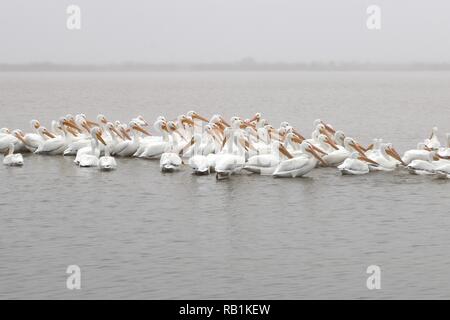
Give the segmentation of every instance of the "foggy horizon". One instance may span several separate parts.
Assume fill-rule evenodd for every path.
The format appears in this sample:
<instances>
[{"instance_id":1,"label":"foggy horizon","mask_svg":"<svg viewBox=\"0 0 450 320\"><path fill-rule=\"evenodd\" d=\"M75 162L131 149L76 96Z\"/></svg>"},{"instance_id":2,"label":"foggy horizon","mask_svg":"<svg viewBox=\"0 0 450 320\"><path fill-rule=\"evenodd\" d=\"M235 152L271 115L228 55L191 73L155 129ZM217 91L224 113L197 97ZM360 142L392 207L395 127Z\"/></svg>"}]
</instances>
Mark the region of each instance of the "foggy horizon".
<instances>
[{"instance_id":1,"label":"foggy horizon","mask_svg":"<svg viewBox=\"0 0 450 320\"><path fill-rule=\"evenodd\" d=\"M244 1L202 0L180 1L136 0L132 2L118 1L114 3L104 0L89 1L83 0L67 1L43 0L38 2L18 1L0 3L0 40L2 44L1 64L31 64L35 63L107 65L128 63L145 64L207 64L234 63L246 57L251 57L260 63L328 63L332 61L339 63L405 64L418 63L450 63L450 44L447 40L450 28L448 16L450 4L443 0L433 1L433 6L421 0L399 0L394 3L387 0L349 0L338 2L330 0L308 1L280 0L248 0ZM74 4L81 8L81 30L68 30L66 26L67 15L66 8ZM366 25L368 5L377 4L381 9L381 30L369 30Z\"/></svg>"}]
</instances>

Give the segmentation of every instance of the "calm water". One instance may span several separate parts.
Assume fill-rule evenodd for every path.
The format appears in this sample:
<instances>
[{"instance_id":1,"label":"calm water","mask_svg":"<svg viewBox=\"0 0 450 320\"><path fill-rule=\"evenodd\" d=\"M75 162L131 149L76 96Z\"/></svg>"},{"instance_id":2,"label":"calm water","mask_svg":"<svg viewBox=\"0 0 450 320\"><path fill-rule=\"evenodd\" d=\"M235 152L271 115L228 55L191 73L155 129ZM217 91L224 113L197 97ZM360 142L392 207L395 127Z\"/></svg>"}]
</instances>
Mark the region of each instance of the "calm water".
<instances>
[{"instance_id":1,"label":"calm water","mask_svg":"<svg viewBox=\"0 0 450 320\"><path fill-rule=\"evenodd\" d=\"M399 171L393 174L377 173L359 177L342 177L333 169L314 170L308 177L296 179L276 179L252 175L235 176L228 181L216 182L213 176L193 177L187 169L174 174L160 174L157 162L120 158L117 172L101 173L94 169L80 169L72 163L72 158L26 156L24 168L0 168L0 298L54 298L58 299L125 298L196 298L282 298L293 299L316 298L450 298L450 182L415 176ZM287 119L308 136L314 119L321 118L366 143L376 136L392 142L401 151L414 147L418 141L429 135L431 127L436 124L443 132L449 131L450 101L450 73L405 72L401 73L376 72L248 73L206 73L0 73L0 126L29 129L29 120L36 117L45 123L63 114L84 112L93 117L103 112L112 120L126 120L139 114L153 120L162 113L169 118L192 109L208 116L219 112L229 117L237 113L249 117L258 111L275 124ZM65 288L67 265L78 264L82 271L82 290L74 292ZM374 263L382 268L381 290L369 291L366 287L366 267Z\"/></svg>"}]
</instances>

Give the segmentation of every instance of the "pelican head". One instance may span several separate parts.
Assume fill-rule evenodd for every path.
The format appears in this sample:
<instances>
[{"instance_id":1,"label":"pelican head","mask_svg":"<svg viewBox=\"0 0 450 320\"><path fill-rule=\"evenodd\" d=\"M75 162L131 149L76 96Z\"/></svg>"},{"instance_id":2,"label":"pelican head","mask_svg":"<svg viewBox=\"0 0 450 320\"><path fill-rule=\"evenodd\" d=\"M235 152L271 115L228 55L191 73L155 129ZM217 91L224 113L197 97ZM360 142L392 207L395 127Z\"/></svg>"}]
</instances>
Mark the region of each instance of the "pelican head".
<instances>
[{"instance_id":1,"label":"pelican head","mask_svg":"<svg viewBox=\"0 0 450 320\"><path fill-rule=\"evenodd\" d=\"M95 139L100 142L104 145L106 146L107 145L102 136L103 131L102 130L102 129L98 127L94 127L90 132L93 139Z\"/></svg>"},{"instance_id":2,"label":"pelican head","mask_svg":"<svg viewBox=\"0 0 450 320\"><path fill-rule=\"evenodd\" d=\"M34 129L38 129L41 125L39 121L34 119L30 121L31 127Z\"/></svg>"},{"instance_id":3,"label":"pelican head","mask_svg":"<svg viewBox=\"0 0 450 320\"><path fill-rule=\"evenodd\" d=\"M106 124L108 123L107 119L103 114L99 114L98 116L97 114L97 122L100 123L107 125Z\"/></svg>"},{"instance_id":4,"label":"pelican head","mask_svg":"<svg viewBox=\"0 0 450 320\"><path fill-rule=\"evenodd\" d=\"M189 111L187 114L187 116L191 117L193 119L198 119L205 122L209 122L210 121L206 118L200 115L197 112L193 111Z\"/></svg>"},{"instance_id":5,"label":"pelican head","mask_svg":"<svg viewBox=\"0 0 450 320\"><path fill-rule=\"evenodd\" d=\"M147 131L140 125L137 122L133 120L134 121L130 121L129 126L132 129L136 131L138 131L148 136L150 136L150 133Z\"/></svg>"},{"instance_id":6,"label":"pelican head","mask_svg":"<svg viewBox=\"0 0 450 320\"><path fill-rule=\"evenodd\" d=\"M42 136L44 135L50 138L55 138L55 136L47 130L48 129L42 126L40 126L37 130L40 135Z\"/></svg>"}]
</instances>

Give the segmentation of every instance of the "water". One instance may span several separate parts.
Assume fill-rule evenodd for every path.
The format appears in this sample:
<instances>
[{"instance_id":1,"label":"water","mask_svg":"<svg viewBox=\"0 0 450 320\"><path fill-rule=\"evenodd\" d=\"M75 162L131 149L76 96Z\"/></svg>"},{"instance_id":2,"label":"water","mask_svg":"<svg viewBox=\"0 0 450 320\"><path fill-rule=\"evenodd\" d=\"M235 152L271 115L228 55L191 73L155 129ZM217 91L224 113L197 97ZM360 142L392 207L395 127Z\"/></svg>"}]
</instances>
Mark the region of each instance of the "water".
<instances>
[{"instance_id":1,"label":"water","mask_svg":"<svg viewBox=\"0 0 450 320\"><path fill-rule=\"evenodd\" d=\"M355 298L376 299L399 298L449 298L450 286L450 247L449 182L410 175L402 171L343 178L333 169L315 170L306 177L297 179L277 179L253 175L234 176L228 181L216 182L213 176L193 177L187 169L173 174L160 174L158 162L119 158L117 171L109 173L75 167L71 158L26 156L24 168L0 168L0 298L111 299L126 298L162 299L255 298L294 299L317 298ZM448 131L450 73L446 72L341 72L246 72L187 73L0 73L0 126L29 129L29 120L36 117L45 123L63 114L84 112L93 118L100 112L112 119L125 120L140 114L152 120L162 113L170 118L192 109L208 116L219 112L228 117L237 113L249 118L257 111L276 125L287 119L305 135L312 131L312 120L321 118L367 145L375 136L391 142L401 151L414 147L418 141L429 135L432 125ZM73 264L80 265L82 272L82 291L66 290L66 267ZM381 266L381 290L368 291L366 268L373 264Z\"/></svg>"}]
</instances>

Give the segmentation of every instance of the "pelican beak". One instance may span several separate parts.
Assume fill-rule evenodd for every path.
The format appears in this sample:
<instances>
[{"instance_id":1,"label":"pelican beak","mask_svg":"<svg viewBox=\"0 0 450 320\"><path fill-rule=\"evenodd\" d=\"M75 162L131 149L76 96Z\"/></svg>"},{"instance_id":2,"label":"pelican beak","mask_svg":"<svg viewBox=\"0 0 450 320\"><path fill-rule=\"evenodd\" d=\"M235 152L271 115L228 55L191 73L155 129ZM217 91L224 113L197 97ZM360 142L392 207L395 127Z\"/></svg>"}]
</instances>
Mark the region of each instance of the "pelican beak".
<instances>
[{"instance_id":1,"label":"pelican beak","mask_svg":"<svg viewBox=\"0 0 450 320\"><path fill-rule=\"evenodd\" d=\"M90 132L90 128L87 122L83 122L82 127L89 132Z\"/></svg>"},{"instance_id":2,"label":"pelican beak","mask_svg":"<svg viewBox=\"0 0 450 320\"><path fill-rule=\"evenodd\" d=\"M50 138L56 138L55 135L54 135L47 130L43 131L43 134Z\"/></svg>"},{"instance_id":3,"label":"pelican beak","mask_svg":"<svg viewBox=\"0 0 450 320\"><path fill-rule=\"evenodd\" d=\"M395 159L399 161L402 165L407 166L401 158L397 151L392 147L388 147L390 148L387 148L386 153L393 157Z\"/></svg>"},{"instance_id":4,"label":"pelican beak","mask_svg":"<svg viewBox=\"0 0 450 320\"><path fill-rule=\"evenodd\" d=\"M294 129L293 132L300 140L301 138L301 142L302 141L306 139L299 133Z\"/></svg>"},{"instance_id":5,"label":"pelican beak","mask_svg":"<svg viewBox=\"0 0 450 320\"><path fill-rule=\"evenodd\" d=\"M133 129L138 131L148 136L151 136L151 134L140 126L133 126ZM167 131L167 128L166 129Z\"/></svg>"},{"instance_id":6,"label":"pelican beak","mask_svg":"<svg viewBox=\"0 0 450 320\"><path fill-rule=\"evenodd\" d=\"M315 149L316 153L319 153L323 155L327 155L327 153L321 149L315 146L310 144L310 146L314 151Z\"/></svg>"},{"instance_id":7,"label":"pelican beak","mask_svg":"<svg viewBox=\"0 0 450 320\"><path fill-rule=\"evenodd\" d=\"M280 144L279 149L279 151L289 159L295 158L290 153L284 146Z\"/></svg>"},{"instance_id":8,"label":"pelican beak","mask_svg":"<svg viewBox=\"0 0 450 320\"><path fill-rule=\"evenodd\" d=\"M306 149L309 152L318 160L325 166L328 166L328 164L314 149L312 145L310 145L310 147Z\"/></svg>"},{"instance_id":9,"label":"pelican beak","mask_svg":"<svg viewBox=\"0 0 450 320\"><path fill-rule=\"evenodd\" d=\"M257 121L258 123L259 119L260 119L258 114L254 114L256 115L248 121L250 122Z\"/></svg>"},{"instance_id":10,"label":"pelican beak","mask_svg":"<svg viewBox=\"0 0 450 320\"><path fill-rule=\"evenodd\" d=\"M340 150L339 149L335 143L329 138L327 137L326 141L330 146L336 150Z\"/></svg>"},{"instance_id":11,"label":"pelican beak","mask_svg":"<svg viewBox=\"0 0 450 320\"><path fill-rule=\"evenodd\" d=\"M29 144L25 141L23 136L19 133L16 135L15 135L24 145L28 145Z\"/></svg>"},{"instance_id":12,"label":"pelican beak","mask_svg":"<svg viewBox=\"0 0 450 320\"><path fill-rule=\"evenodd\" d=\"M113 132L119 137L123 139L122 135L114 128L111 128L112 133Z\"/></svg>"},{"instance_id":13,"label":"pelican beak","mask_svg":"<svg viewBox=\"0 0 450 320\"><path fill-rule=\"evenodd\" d=\"M374 144L370 144L365 150L366 150L366 152L373 149L374 148Z\"/></svg>"},{"instance_id":14,"label":"pelican beak","mask_svg":"<svg viewBox=\"0 0 450 320\"><path fill-rule=\"evenodd\" d=\"M248 126L245 122L240 125L240 129L244 129Z\"/></svg>"},{"instance_id":15,"label":"pelican beak","mask_svg":"<svg viewBox=\"0 0 450 320\"><path fill-rule=\"evenodd\" d=\"M68 126L67 131L75 137L79 136L78 135L77 132L69 127Z\"/></svg>"},{"instance_id":16,"label":"pelican beak","mask_svg":"<svg viewBox=\"0 0 450 320\"><path fill-rule=\"evenodd\" d=\"M97 133L96 136L99 141L104 145L106 146L107 145L103 138L101 133Z\"/></svg>"},{"instance_id":17,"label":"pelican beak","mask_svg":"<svg viewBox=\"0 0 450 320\"><path fill-rule=\"evenodd\" d=\"M99 124L95 122L88 120L86 120L86 121L89 127L90 126L95 126L99 127Z\"/></svg>"},{"instance_id":18,"label":"pelican beak","mask_svg":"<svg viewBox=\"0 0 450 320\"><path fill-rule=\"evenodd\" d=\"M225 120L223 117L220 117L221 122L227 127L231 127L230 126Z\"/></svg>"},{"instance_id":19,"label":"pelican beak","mask_svg":"<svg viewBox=\"0 0 450 320\"><path fill-rule=\"evenodd\" d=\"M219 122L215 124L217 125L219 131L220 131L222 134L225 129L225 125L222 123Z\"/></svg>"},{"instance_id":20,"label":"pelican beak","mask_svg":"<svg viewBox=\"0 0 450 320\"><path fill-rule=\"evenodd\" d=\"M359 145L360 144L354 143L350 143L350 147L351 145L356 151L360 153L360 155L365 157L365 153Z\"/></svg>"},{"instance_id":21,"label":"pelican beak","mask_svg":"<svg viewBox=\"0 0 450 320\"><path fill-rule=\"evenodd\" d=\"M305 140L303 140L297 136L295 135L292 137L292 141L299 144L303 142Z\"/></svg>"},{"instance_id":22,"label":"pelican beak","mask_svg":"<svg viewBox=\"0 0 450 320\"><path fill-rule=\"evenodd\" d=\"M206 118L198 114L194 113L192 116L192 118L198 119L204 122L208 122L210 121Z\"/></svg>"},{"instance_id":23,"label":"pelican beak","mask_svg":"<svg viewBox=\"0 0 450 320\"><path fill-rule=\"evenodd\" d=\"M71 122L69 121L63 121L63 124L68 127L73 129L78 130L79 128Z\"/></svg>"},{"instance_id":24,"label":"pelican beak","mask_svg":"<svg viewBox=\"0 0 450 320\"><path fill-rule=\"evenodd\" d=\"M335 134L336 131L332 128L326 124L322 121L321 123L325 126L326 130L332 133L333 134Z\"/></svg>"},{"instance_id":25,"label":"pelican beak","mask_svg":"<svg viewBox=\"0 0 450 320\"><path fill-rule=\"evenodd\" d=\"M367 156L363 155L359 155L361 156L357 158L360 160L362 160L366 162L370 163L374 165L378 165L380 164L375 161L370 159Z\"/></svg>"},{"instance_id":26,"label":"pelican beak","mask_svg":"<svg viewBox=\"0 0 450 320\"><path fill-rule=\"evenodd\" d=\"M123 137L128 140L132 140L130 136L128 134L125 129L120 130L122 131L123 135L122 139Z\"/></svg>"},{"instance_id":27,"label":"pelican beak","mask_svg":"<svg viewBox=\"0 0 450 320\"><path fill-rule=\"evenodd\" d=\"M194 121L193 121L189 119L184 119L180 121L183 123L181 124L183 124L187 123L189 126L193 126L195 125Z\"/></svg>"},{"instance_id":28,"label":"pelican beak","mask_svg":"<svg viewBox=\"0 0 450 320\"><path fill-rule=\"evenodd\" d=\"M186 152L188 148L192 146L195 142L194 137L192 137L190 141L191 142L189 142L179 151L179 155L181 156Z\"/></svg>"},{"instance_id":29,"label":"pelican beak","mask_svg":"<svg viewBox=\"0 0 450 320\"><path fill-rule=\"evenodd\" d=\"M222 145L222 147L223 149L227 141L227 137L226 136L223 140Z\"/></svg>"}]
</instances>

